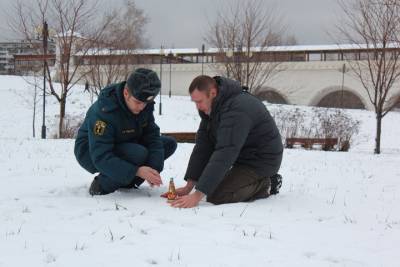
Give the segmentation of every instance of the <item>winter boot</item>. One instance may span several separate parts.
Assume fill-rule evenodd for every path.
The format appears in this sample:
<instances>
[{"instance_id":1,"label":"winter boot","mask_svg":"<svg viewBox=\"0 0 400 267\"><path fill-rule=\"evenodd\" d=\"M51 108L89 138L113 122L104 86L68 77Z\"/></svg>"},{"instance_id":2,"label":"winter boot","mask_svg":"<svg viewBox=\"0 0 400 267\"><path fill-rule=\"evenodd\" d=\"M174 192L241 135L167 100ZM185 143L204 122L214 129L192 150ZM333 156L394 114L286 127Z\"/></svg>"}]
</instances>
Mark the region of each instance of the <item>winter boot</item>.
<instances>
[{"instance_id":1,"label":"winter boot","mask_svg":"<svg viewBox=\"0 0 400 267\"><path fill-rule=\"evenodd\" d=\"M271 187L270 194L278 194L280 189L282 185L282 176L279 174L275 174L270 178L271 180Z\"/></svg>"},{"instance_id":2,"label":"winter boot","mask_svg":"<svg viewBox=\"0 0 400 267\"><path fill-rule=\"evenodd\" d=\"M93 196L96 195L103 195L107 194L107 193L103 191L97 178L97 176L96 176L90 186L89 190L89 194Z\"/></svg>"}]
</instances>

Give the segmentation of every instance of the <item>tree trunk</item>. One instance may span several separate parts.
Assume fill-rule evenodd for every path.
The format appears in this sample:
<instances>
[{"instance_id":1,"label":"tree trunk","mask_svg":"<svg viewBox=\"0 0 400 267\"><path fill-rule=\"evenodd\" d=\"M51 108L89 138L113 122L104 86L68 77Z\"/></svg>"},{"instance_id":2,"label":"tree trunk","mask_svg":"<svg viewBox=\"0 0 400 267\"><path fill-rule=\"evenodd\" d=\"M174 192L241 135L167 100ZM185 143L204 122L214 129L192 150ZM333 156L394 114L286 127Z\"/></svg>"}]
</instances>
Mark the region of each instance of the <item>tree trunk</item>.
<instances>
[{"instance_id":1,"label":"tree trunk","mask_svg":"<svg viewBox=\"0 0 400 267\"><path fill-rule=\"evenodd\" d=\"M65 98L62 98L60 102L60 108L59 129L59 138L63 138L64 136L64 120L65 116L66 100Z\"/></svg>"},{"instance_id":2,"label":"tree trunk","mask_svg":"<svg viewBox=\"0 0 400 267\"><path fill-rule=\"evenodd\" d=\"M375 145L375 149L374 153L376 154L380 154L381 150L381 133L382 121L382 117L381 113L377 113L376 120L377 124L376 131Z\"/></svg>"}]
</instances>

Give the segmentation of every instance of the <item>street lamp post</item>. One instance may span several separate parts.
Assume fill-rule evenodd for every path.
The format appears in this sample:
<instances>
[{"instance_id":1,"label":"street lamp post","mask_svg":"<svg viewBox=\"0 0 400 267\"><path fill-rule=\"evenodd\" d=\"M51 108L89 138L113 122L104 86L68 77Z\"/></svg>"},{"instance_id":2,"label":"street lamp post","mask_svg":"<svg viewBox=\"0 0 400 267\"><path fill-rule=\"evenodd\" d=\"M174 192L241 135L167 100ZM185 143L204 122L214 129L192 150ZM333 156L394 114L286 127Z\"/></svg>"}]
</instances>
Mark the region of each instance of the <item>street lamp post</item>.
<instances>
[{"instance_id":1,"label":"street lamp post","mask_svg":"<svg viewBox=\"0 0 400 267\"><path fill-rule=\"evenodd\" d=\"M228 62L226 63L227 67L227 75L229 79L230 77L230 68L231 68L230 64L230 60L233 56L233 51L230 49L229 48L226 52L226 57L228 58Z\"/></svg>"},{"instance_id":2,"label":"street lamp post","mask_svg":"<svg viewBox=\"0 0 400 267\"><path fill-rule=\"evenodd\" d=\"M246 84L247 88L249 88L249 84L250 68L250 61L253 54L252 53L250 50L250 48L247 48L246 59Z\"/></svg>"},{"instance_id":3,"label":"street lamp post","mask_svg":"<svg viewBox=\"0 0 400 267\"><path fill-rule=\"evenodd\" d=\"M174 55L173 54L171 50L169 54L168 53L169 65L169 98L171 98L172 90L172 59Z\"/></svg>"},{"instance_id":4,"label":"street lamp post","mask_svg":"<svg viewBox=\"0 0 400 267\"><path fill-rule=\"evenodd\" d=\"M46 21L44 21L43 26L42 37L43 35L43 103L42 116L43 114L42 122L41 137L42 139L46 139L46 133L45 116L46 88L46 75L47 63L46 59L47 49L48 27L48 25Z\"/></svg>"},{"instance_id":5,"label":"street lamp post","mask_svg":"<svg viewBox=\"0 0 400 267\"><path fill-rule=\"evenodd\" d=\"M340 108L343 108L343 104L344 88L344 82L345 72L347 71L346 68L346 64L343 64L342 68L341 72L342 70L342 76L341 91L340 106Z\"/></svg>"},{"instance_id":6,"label":"street lamp post","mask_svg":"<svg viewBox=\"0 0 400 267\"><path fill-rule=\"evenodd\" d=\"M205 46L206 45L202 44L202 61L201 65L202 63L201 68L201 72L203 76L204 74L204 60L205 50Z\"/></svg>"},{"instance_id":7,"label":"street lamp post","mask_svg":"<svg viewBox=\"0 0 400 267\"><path fill-rule=\"evenodd\" d=\"M162 87L162 72L163 56L164 52L163 47L161 44L160 53L160 79L161 83L160 94L159 111L159 115L162 115L162 89L161 91Z\"/></svg>"}]
</instances>

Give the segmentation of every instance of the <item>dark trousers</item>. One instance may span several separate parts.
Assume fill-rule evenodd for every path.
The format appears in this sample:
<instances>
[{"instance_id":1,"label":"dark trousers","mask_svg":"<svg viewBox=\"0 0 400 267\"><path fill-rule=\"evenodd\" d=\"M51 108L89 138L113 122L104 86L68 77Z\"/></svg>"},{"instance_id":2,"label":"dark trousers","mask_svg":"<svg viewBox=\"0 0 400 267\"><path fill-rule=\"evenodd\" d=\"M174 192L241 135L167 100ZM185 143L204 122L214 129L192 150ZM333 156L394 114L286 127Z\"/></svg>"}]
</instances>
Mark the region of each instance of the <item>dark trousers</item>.
<instances>
[{"instance_id":1,"label":"dark trousers","mask_svg":"<svg viewBox=\"0 0 400 267\"><path fill-rule=\"evenodd\" d=\"M236 165L231 168L226 174L222 181L211 195L207 196L207 201L216 204L243 202L250 201L262 198L267 198L269 195L269 190L271 182L269 176L265 177L261 176L254 171L249 167L241 165Z\"/></svg>"},{"instance_id":2,"label":"dark trousers","mask_svg":"<svg viewBox=\"0 0 400 267\"><path fill-rule=\"evenodd\" d=\"M114 151L117 156L129 162L138 166L143 166L147 160L148 152L147 148L142 145L134 143L124 143L115 146ZM125 179L121 179L117 177L109 177L101 173L97 177L97 178L103 191L107 193L111 193L120 188L130 188L134 187L136 188L142 184L144 180L138 177L132 177L132 181L127 185ZM171 156L175 151L177 147L177 143L175 139L171 137L165 136L161 136L161 140L163 144L164 150L164 160ZM81 166L92 174L98 172L91 159L89 153L85 153L83 157L85 157L78 160Z\"/></svg>"}]
</instances>

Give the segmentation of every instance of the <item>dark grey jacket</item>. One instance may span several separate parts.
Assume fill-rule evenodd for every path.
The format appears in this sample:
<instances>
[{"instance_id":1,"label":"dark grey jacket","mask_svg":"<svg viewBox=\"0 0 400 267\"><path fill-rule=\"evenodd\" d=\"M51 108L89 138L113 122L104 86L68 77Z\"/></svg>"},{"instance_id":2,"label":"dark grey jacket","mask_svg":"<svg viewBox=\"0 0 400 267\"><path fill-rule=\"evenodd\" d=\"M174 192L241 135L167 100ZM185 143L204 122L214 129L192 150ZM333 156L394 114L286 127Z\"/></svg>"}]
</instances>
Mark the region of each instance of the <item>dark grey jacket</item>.
<instances>
[{"instance_id":1,"label":"dark grey jacket","mask_svg":"<svg viewBox=\"0 0 400 267\"><path fill-rule=\"evenodd\" d=\"M224 177L226 173L233 165L240 164L250 167L262 177L270 177L278 172L282 160L283 146L279 132L273 119L262 102L254 96L244 91L238 82L223 77L215 77L218 84L218 95L213 101L210 117L203 112L199 112L202 119L196 137L196 143L190 158L184 180L192 180L197 181L196 189L207 195L212 194Z\"/></svg>"}]
</instances>

